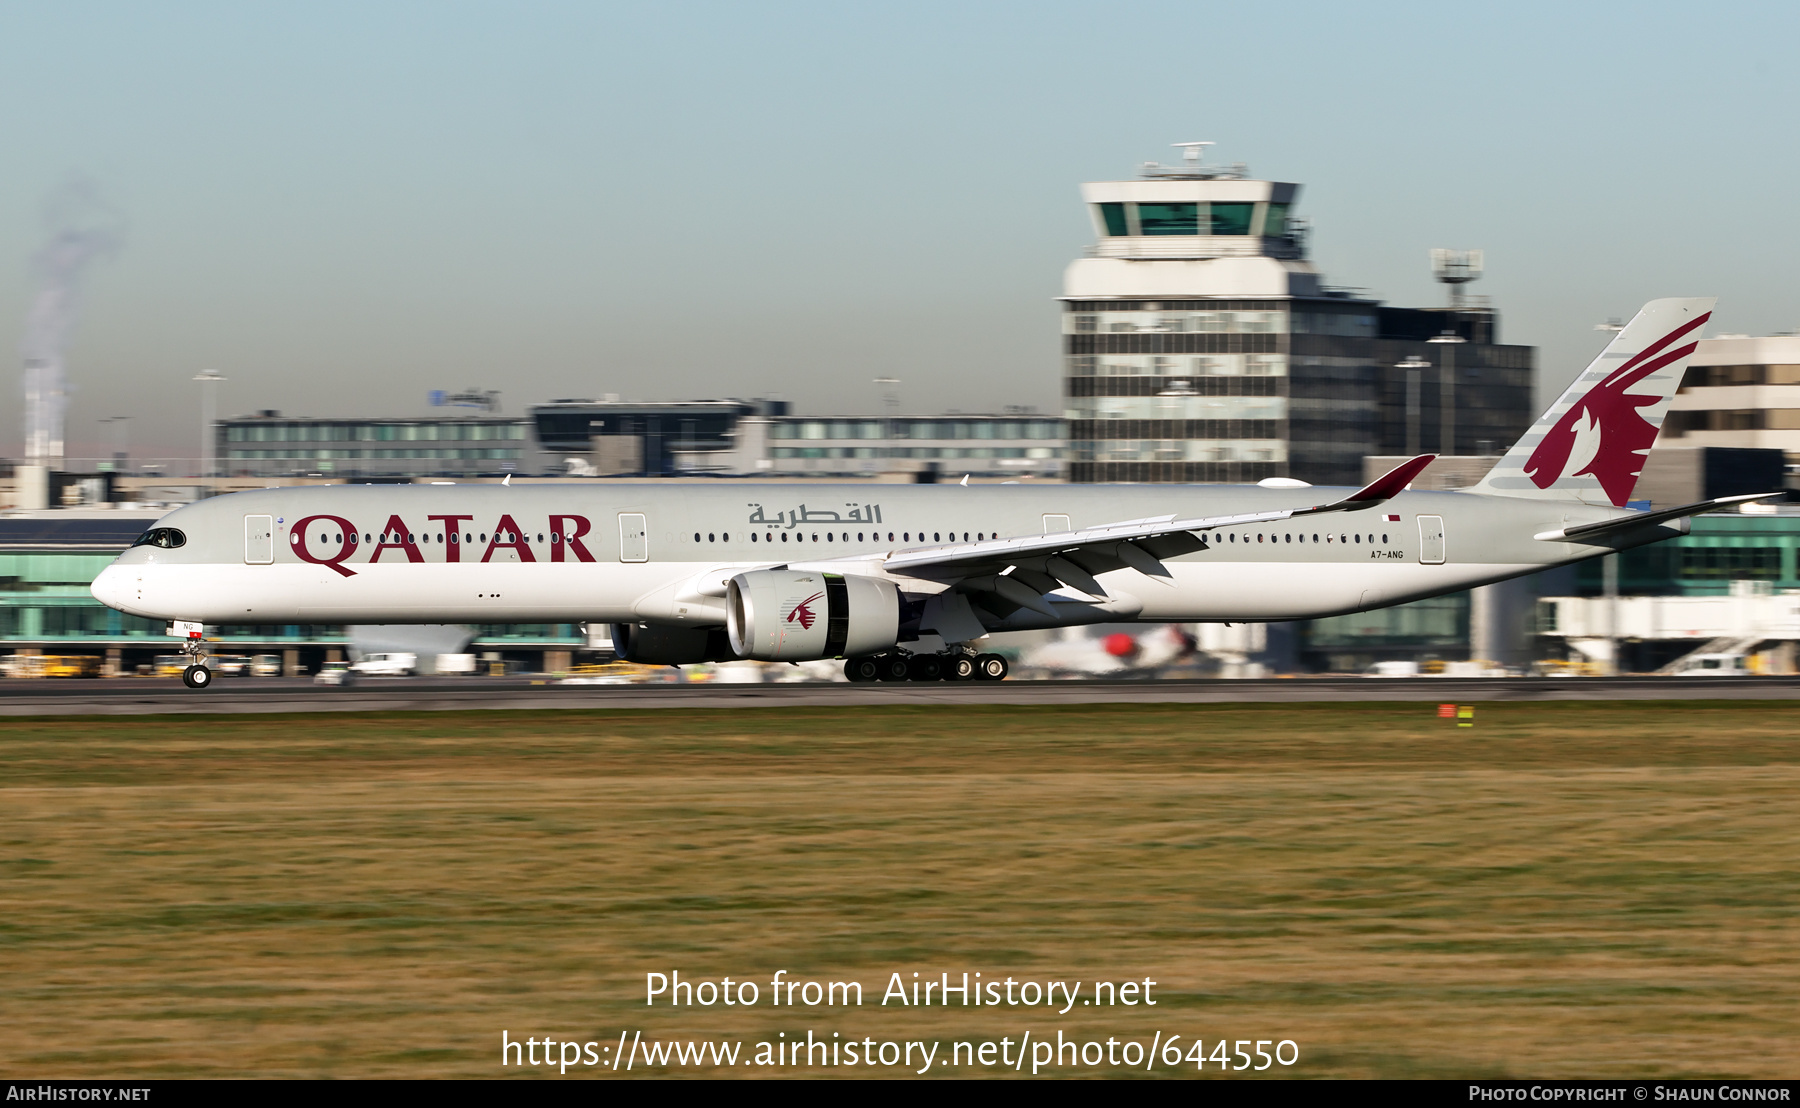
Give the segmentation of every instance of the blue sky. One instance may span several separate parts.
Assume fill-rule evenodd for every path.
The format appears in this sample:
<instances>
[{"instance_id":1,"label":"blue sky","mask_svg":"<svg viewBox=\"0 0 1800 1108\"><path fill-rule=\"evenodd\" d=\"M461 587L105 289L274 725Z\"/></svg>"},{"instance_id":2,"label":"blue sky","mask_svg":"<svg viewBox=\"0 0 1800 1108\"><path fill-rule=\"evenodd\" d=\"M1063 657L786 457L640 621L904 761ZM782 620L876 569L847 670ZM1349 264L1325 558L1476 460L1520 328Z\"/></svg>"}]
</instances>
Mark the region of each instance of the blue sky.
<instances>
[{"instance_id":1,"label":"blue sky","mask_svg":"<svg viewBox=\"0 0 1800 1108\"><path fill-rule=\"evenodd\" d=\"M1430 246L1484 247L1505 340L1539 345L1546 384L1565 383L1602 341L1591 325L1659 295L1720 294L1717 331L1800 329L1794 286L1797 85L1791 51L1800 23L1795 5L1097 4L83 3L0 5L0 346L16 351L47 199L73 178L91 182L126 226L124 246L92 269L70 350L72 454L96 448L100 416L133 413L133 453L193 452L199 415L193 373L212 366L230 377L220 408L330 414L419 412L429 388L499 387L510 412L545 398L614 392L645 398L779 393L809 412L879 410L875 376L898 376L910 410L1059 407L1056 307L1062 268L1091 239L1078 182L1126 176L1178 140L1213 139L1217 156L1302 185L1324 275L1400 304L1436 303L1425 259ZM0 454L18 452L18 392L0 394Z\"/></svg>"}]
</instances>

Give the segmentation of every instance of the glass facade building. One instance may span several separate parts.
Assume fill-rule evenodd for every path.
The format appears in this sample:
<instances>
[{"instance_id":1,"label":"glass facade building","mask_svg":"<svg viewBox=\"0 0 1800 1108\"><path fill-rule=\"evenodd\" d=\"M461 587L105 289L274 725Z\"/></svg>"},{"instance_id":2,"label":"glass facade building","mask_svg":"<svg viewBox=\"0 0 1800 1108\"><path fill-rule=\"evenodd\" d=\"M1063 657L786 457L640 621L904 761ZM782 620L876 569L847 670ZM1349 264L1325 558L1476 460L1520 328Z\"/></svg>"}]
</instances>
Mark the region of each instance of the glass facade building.
<instances>
[{"instance_id":1,"label":"glass facade building","mask_svg":"<svg viewBox=\"0 0 1800 1108\"><path fill-rule=\"evenodd\" d=\"M280 477L310 475L352 477L469 476L506 473L528 468L530 422L521 419L475 415L365 419L340 419L284 416L274 410L218 421L216 454L220 473L232 476Z\"/></svg>"},{"instance_id":2,"label":"glass facade building","mask_svg":"<svg viewBox=\"0 0 1800 1108\"><path fill-rule=\"evenodd\" d=\"M1084 185L1098 243L1065 274L1063 305L1064 391L1069 443L1069 477L1075 481L1247 482L1286 476L1318 484L1360 484L1362 457L1375 454L1494 453L1524 433L1533 418L1533 350L1497 343L1498 318L1485 304L1464 309L1400 309L1323 285L1306 258L1306 227L1293 215L1298 185L1245 179L1232 172L1149 167L1145 179Z\"/></svg>"}]
</instances>

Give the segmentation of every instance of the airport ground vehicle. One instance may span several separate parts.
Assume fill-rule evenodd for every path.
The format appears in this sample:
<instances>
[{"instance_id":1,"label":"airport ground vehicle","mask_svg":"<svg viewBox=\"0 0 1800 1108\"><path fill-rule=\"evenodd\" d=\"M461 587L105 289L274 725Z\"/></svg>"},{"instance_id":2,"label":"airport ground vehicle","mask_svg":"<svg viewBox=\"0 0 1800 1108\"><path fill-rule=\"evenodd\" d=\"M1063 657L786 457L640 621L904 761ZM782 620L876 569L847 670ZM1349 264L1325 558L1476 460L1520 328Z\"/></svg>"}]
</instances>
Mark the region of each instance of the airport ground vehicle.
<instances>
[{"instance_id":1,"label":"airport ground vehicle","mask_svg":"<svg viewBox=\"0 0 1800 1108\"><path fill-rule=\"evenodd\" d=\"M251 657L242 655L215 655L210 660L210 665L219 677L240 677L249 675Z\"/></svg>"},{"instance_id":2,"label":"airport ground vehicle","mask_svg":"<svg viewBox=\"0 0 1800 1108\"><path fill-rule=\"evenodd\" d=\"M269 654L262 654L253 656L250 666L250 672L252 676L281 676L283 672L283 661L279 655Z\"/></svg>"},{"instance_id":3,"label":"airport ground vehicle","mask_svg":"<svg viewBox=\"0 0 1800 1108\"><path fill-rule=\"evenodd\" d=\"M1691 514L1757 497L1729 497L1648 512L1625 507L1714 302L1672 298L1647 305L1478 485L1455 492L1411 491L1409 483L1433 458L1419 455L1361 489L1320 489L1282 478L1251 486L925 486L687 485L617 482L536 485L326 486L258 490L203 500L164 517L92 583L97 600L131 614L170 619L198 655L204 622L483 623L609 623L618 657L647 665L676 665L737 658L786 662L844 658L847 673L889 680L1006 675L1005 659L970 646L991 632L1114 623L1285 621L1362 611L1456 591L1683 534Z\"/></svg>"},{"instance_id":4,"label":"airport ground vehicle","mask_svg":"<svg viewBox=\"0 0 1800 1108\"><path fill-rule=\"evenodd\" d=\"M20 652L8 655L0 663L0 669L7 677L22 678L64 678L97 677L102 673L103 660L97 655L37 655Z\"/></svg>"},{"instance_id":5,"label":"airport ground vehicle","mask_svg":"<svg viewBox=\"0 0 1800 1108\"><path fill-rule=\"evenodd\" d=\"M325 662L318 673L314 675L313 682L319 685L343 686L352 684L356 673L346 662Z\"/></svg>"},{"instance_id":6,"label":"airport ground vehicle","mask_svg":"<svg viewBox=\"0 0 1800 1108\"><path fill-rule=\"evenodd\" d=\"M370 676L408 676L416 671L418 659L415 653L401 652L399 653L376 653L367 655L349 667L355 673Z\"/></svg>"},{"instance_id":7,"label":"airport ground vehicle","mask_svg":"<svg viewBox=\"0 0 1800 1108\"><path fill-rule=\"evenodd\" d=\"M473 675L476 671L476 655L467 653L439 654L435 656L433 671L439 675Z\"/></svg>"},{"instance_id":8,"label":"airport ground vehicle","mask_svg":"<svg viewBox=\"0 0 1800 1108\"><path fill-rule=\"evenodd\" d=\"M1679 666L1670 672L1676 676L1747 676L1751 674L1749 658L1744 654L1700 653L1689 655L1681 659Z\"/></svg>"}]
</instances>

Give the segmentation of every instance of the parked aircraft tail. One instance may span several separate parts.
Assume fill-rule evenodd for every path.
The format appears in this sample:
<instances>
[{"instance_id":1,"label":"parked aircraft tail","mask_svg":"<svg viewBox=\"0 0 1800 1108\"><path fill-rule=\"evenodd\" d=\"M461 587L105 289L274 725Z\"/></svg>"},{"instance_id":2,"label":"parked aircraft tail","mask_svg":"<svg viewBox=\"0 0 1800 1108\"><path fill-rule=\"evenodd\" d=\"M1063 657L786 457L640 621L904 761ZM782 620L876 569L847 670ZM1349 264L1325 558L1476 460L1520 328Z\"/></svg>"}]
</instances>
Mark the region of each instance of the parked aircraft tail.
<instances>
[{"instance_id":1,"label":"parked aircraft tail","mask_svg":"<svg viewBox=\"0 0 1800 1108\"><path fill-rule=\"evenodd\" d=\"M1673 298L1650 301L1472 491L1626 506L1714 305L1716 298Z\"/></svg>"}]
</instances>

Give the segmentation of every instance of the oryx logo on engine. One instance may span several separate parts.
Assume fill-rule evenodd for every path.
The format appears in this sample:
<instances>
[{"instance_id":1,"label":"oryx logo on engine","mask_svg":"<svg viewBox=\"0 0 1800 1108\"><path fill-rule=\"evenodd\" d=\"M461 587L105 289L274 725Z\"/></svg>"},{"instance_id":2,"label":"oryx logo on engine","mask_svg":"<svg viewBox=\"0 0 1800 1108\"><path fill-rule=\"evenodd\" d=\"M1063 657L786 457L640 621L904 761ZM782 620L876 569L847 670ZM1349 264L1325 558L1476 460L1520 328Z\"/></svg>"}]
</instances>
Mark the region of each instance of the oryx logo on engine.
<instances>
[{"instance_id":1,"label":"oryx logo on engine","mask_svg":"<svg viewBox=\"0 0 1800 1108\"><path fill-rule=\"evenodd\" d=\"M791 624L797 623L805 630L810 630L818 616L810 606L825 595L822 590L795 604L783 617L784 623Z\"/></svg>"}]
</instances>

